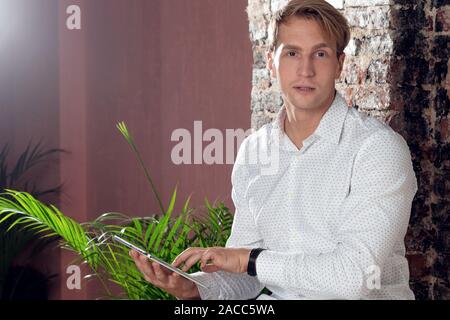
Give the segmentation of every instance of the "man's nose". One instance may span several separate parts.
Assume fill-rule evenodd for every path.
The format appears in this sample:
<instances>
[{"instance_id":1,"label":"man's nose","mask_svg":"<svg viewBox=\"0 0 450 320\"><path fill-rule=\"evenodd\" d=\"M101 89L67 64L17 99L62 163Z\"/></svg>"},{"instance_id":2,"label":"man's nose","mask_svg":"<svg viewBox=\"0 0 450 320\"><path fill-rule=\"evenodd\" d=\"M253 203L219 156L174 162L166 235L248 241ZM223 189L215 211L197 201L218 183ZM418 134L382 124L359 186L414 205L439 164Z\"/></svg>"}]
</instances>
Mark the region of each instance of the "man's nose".
<instances>
[{"instance_id":1,"label":"man's nose","mask_svg":"<svg viewBox=\"0 0 450 320\"><path fill-rule=\"evenodd\" d=\"M314 70L313 62L308 58L304 58L300 60L297 67L297 74L304 77L309 77L314 76L315 73Z\"/></svg>"}]
</instances>

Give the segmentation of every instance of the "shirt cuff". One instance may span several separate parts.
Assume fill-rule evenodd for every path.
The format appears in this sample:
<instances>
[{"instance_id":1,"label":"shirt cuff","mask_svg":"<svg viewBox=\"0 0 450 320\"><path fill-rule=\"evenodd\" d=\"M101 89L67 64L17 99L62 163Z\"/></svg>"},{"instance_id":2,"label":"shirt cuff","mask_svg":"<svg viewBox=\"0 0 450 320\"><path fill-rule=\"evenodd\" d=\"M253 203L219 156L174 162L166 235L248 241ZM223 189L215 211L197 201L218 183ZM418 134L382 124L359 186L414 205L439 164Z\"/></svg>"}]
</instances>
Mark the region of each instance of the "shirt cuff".
<instances>
[{"instance_id":1,"label":"shirt cuff","mask_svg":"<svg viewBox=\"0 0 450 320\"><path fill-rule=\"evenodd\" d=\"M263 250L259 255L256 260L256 270L257 276L259 281L265 285L272 285L282 287L288 284L288 280L286 270L290 264L290 262L293 257L293 253L283 253L267 250Z\"/></svg>"},{"instance_id":2,"label":"shirt cuff","mask_svg":"<svg viewBox=\"0 0 450 320\"><path fill-rule=\"evenodd\" d=\"M217 282L214 277L213 273L209 273L203 272L199 271L201 272L197 272L190 274L190 276L204 284L204 285L208 287L208 289L201 287L203 286L196 285L198 289L200 296L201 300L215 300L219 299L220 295L220 289Z\"/></svg>"}]
</instances>

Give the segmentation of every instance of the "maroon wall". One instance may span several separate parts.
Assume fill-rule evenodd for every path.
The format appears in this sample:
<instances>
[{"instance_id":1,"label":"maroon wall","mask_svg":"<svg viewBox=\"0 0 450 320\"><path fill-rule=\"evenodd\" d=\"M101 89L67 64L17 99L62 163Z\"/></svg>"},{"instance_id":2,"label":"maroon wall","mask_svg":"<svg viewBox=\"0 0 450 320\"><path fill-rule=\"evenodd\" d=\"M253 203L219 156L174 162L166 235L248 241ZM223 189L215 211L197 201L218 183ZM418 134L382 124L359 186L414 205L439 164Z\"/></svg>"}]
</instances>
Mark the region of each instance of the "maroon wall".
<instances>
[{"instance_id":1,"label":"maroon wall","mask_svg":"<svg viewBox=\"0 0 450 320\"><path fill-rule=\"evenodd\" d=\"M32 136L41 136L52 146L57 145L72 152L62 156L47 178L64 183L64 191L59 204L64 212L79 221L91 220L104 212L113 210L135 215L149 215L158 209L144 176L128 146L115 127L118 121L124 120L133 135L166 205L177 182L180 202L192 193L194 206L201 207L205 195L211 200L220 199L230 205L230 183L231 165L173 165L169 154L176 143L170 140L171 134L176 128L185 128L193 132L193 120L203 120L203 129L249 128L252 54L245 11L247 0L218 1L214 0L44 0L38 1L6 0L12 15L19 21L18 27L23 34L14 36L0 54L1 125L2 141L12 141L20 147ZM63 277L60 278L60 292L55 291L53 297L80 299L100 296L94 286L80 291L68 291L65 285L65 268L74 256L63 254L61 259L53 258L52 265L58 264ZM82 30L69 30L65 29L66 7L70 4L79 4L82 11Z\"/></svg>"}]
</instances>

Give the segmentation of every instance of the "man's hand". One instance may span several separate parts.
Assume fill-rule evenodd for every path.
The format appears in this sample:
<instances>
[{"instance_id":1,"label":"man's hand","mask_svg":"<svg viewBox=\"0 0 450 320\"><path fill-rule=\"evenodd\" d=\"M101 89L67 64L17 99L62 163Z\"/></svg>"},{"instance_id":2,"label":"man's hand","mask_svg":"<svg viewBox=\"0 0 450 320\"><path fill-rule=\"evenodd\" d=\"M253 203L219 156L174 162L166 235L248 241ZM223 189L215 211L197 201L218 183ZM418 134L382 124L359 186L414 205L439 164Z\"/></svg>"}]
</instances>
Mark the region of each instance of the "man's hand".
<instances>
[{"instance_id":1,"label":"man's hand","mask_svg":"<svg viewBox=\"0 0 450 320\"><path fill-rule=\"evenodd\" d=\"M239 248L210 247L212 248L189 248L179 255L173 262L173 266L178 267L184 263L182 270L186 272L196 263L200 261L201 269L205 272L215 272L221 270L234 273L243 273L247 272L247 267L251 249Z\"/></svg>"},{"instance_id":2,"label":"man's hand","mask_svg":"<svg viewBox=\"0 0 450 320\"><path fill-rule=\"evenodd\" d=\"M200 295L196 284L182 277L178 274L171 271L157 263L151 261L145 256L133 250L131 250L129 254L133 259L137 267L144 276L145 280L154 285L164 290L170 294L180 299L200 299Z\"/></svg>"}]
</instances>

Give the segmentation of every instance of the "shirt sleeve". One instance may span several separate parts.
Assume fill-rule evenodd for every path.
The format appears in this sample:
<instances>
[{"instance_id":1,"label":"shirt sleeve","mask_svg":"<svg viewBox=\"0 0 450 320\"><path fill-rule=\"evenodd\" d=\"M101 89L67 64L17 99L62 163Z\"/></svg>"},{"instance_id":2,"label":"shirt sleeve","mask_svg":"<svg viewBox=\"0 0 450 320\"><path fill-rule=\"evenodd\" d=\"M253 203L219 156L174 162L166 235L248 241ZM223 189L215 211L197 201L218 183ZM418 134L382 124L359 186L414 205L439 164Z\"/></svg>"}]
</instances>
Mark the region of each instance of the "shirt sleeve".
<instances>
[{"instance_id":1,"label":"shirt sleeve","mask_svg":"<svg viewBox=\"0 0 450 320\"><path fill-rule=\"evenodd\" d=\"M249 209L246 193L249 181L249 175L246 160L248 138L246 138L240 146L233 169L232 176L232 199L236 209L234 216L231 234L225 247L247 248L263 247L263 242L257 230L253 216ZM217 300L240 299L250 299L254 298L260 293L263 288L257 277L253 277L243 273L230 273L222 271L212 273L196 272L191 275L209 287L209 289L197 286L202 300L212 299Z\"/></svg>"},{"instance_id":2,"label":"shirt sleeve","mask_svg":"<svg viewBox=\"0 0 450 320\"><path fill-rule=\"evenodd\" d=\"M412 201L417 190L417 182L413 169L408 145L400 135L392 131L371 134L358 152L354 161L353 172L350 185L350 193L344 201L339 214L343 216L343 222L336 231L336 246L334 251L317 255L298 253L286 253L267 250L262 252L256 261L256 268L259 280L264 284L293 289L308 297L326 299L359 299L366 295L370 289L367 281L374 267L378 267L381 275L384 262L392 252L395 244L404 240L408 225Z\"/></svg>"}]
</instances>

